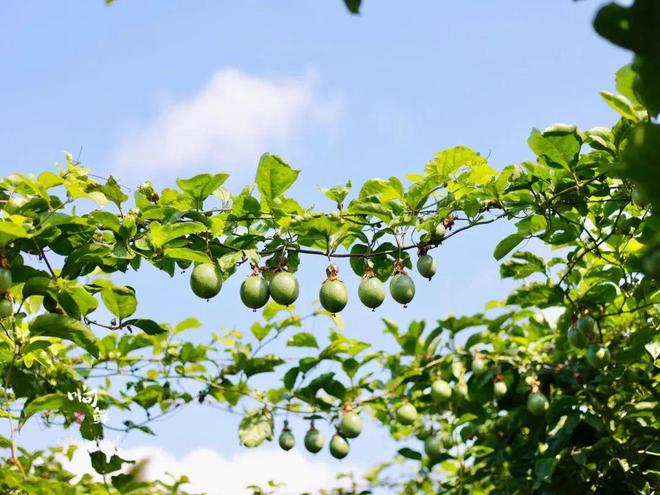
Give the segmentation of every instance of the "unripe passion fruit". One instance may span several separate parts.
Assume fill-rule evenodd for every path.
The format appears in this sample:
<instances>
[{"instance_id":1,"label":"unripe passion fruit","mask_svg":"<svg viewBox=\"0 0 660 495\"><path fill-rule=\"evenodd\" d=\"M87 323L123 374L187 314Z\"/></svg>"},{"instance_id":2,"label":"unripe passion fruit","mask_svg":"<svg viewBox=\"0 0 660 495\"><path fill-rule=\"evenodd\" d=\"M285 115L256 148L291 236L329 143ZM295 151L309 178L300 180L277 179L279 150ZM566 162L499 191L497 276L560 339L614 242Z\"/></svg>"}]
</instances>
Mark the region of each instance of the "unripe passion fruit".
<instances>
[{"instance_id":1,"label":"unripe passion fruit","mask_svg":"<svg viewBox=\"0 0 660 495\"><path fill-rule=\"evenodd\" d=\"M588 338L593 335L595 327L595 321L592 317L587 315L583 315L578 318L577 323L577 328Z\"/></svg>"},{"instance_id":2,"label":"unripe passion fruit","mask_svg":"<svg viewBox=\"0 0 660 495\"><path fill-rule=\"evenodd\" d=\"M611 359L611 354L608 348L602 345L597 344L593 344L589 346L586 357L588 363L593 367L598 369L602 368L606 366L610 363Z\"/></svg>"},{"instance_id":3,"label":"unripe passion fruit","mask_svg":"<svg viewBox=\"0 0 660 495\"><path fill-rule=\"evenodd\" d=\"M240 297L245 306L254 310L263 307L267 302L269 298L269 290L268 283L264 278L259 275L249 275L243 282L240 289Z\"/></svg>"},{"instance_id":4,"label":"unripe passion fruit","mask_svg":"<svg viewBox=\"0 0 660 495\"><path fill-rule=\"evenodd\" d=\"M484 360L480 357L479 356L475 356L472 361L471 365L471 369L474 375L478 376L482 374L486 371L486 364Z\"/></svg>"},{"instance_id":5,"label":"unripe passion fruit","mask_svg":"<svg viewBox=\"0 0 660 495\"><path fill-rule=\"evenodd\" d=\"M209 299L217 295L221 289L223 281L222 273L219 267L213 263L204 263L198 265L193 269L190 280L191 288L194 294L201 298Z\"/></svg>"},{"instance_id":6,"label":"unripe passion fruit","mask_svg":"<svg viewBox=\"0 0 660 495\"><path fill-rule=\"evenodd\" d=\"M641 208L646 207L650 201L648 195L642 190L637 187L635 187L632 192L631 197L634 204Z\"/></svg>"},{"instance_id":7,"label":"unripe passion fruit","mask_svg":"<svg viewBox=\"0 0 660 495\"><path fill-rule=\"evenodd\" d=\"M446 233L446 228L443 222L440 222L434 229L432 233L432 239L435 241L439 241L443 239Z\"/></svg>"},{"instance_id":8,"label":"unripe passion fruit","mask_svg":"<svg viewBox=\"0 0 660 495\"><path fill-rule=\"evenodd\" d=\"M7 299L0 299L0 318L7 318L11 316L13 312L13 306L11 302Z\"/></svg>"},{"instance_id":9,"label":"unripe passion fruit","mask_svg":"<svg viewBox=\"0 0 660 495\"><path fill-rule=\"evenodd\" d=\"M298 297L299 293L299 283L294 275L288 272L283 271L275 274L271 279L269 287L270 295L274 301L284 306L288 306L294 303Z\"/></svg>"},{"instance_id":10,"label":"unripe passion fruit","mask_svg":"<svg viewBox=\"0 0 660 495\"><path fill-rule=\"evenodd\" d=\"M348 295L347 290L344 284L341 280L336 279L334 280L328 280L324 281L321 287L319 295L320 302L323 308L332 314L340 312L346 306L348 299Z\"/></svg>"},{"instance_id":11,"label":"unripe passion fruit","mask_svg":"<svg viewBox=\"0 0 660 495\"><path fill-rule=\"evenodd\" d=\"M444 448L441 436L437 434L435 434L428 437L424 442L424 450L426 454L432 462L434 462L441 458L441 457L444 452Z\"/></svg>"},{"instance_id":12,"label":"unripe passion fruit","mask_svg":"<svg viewBox=\"0 0 660 495\"><path fill-rule=\"evenodd\" d=\"M494 389L494 393L496 397L500 398L506 395L508 390L506 383L503 381L498 381L493 384Z\"/></svg>"},{"instance_id":13,"label":"unripe passion fruit","mask_svg":"<svg viewBox=\"0 0 660 495\"><path fill-rule=\"evenodd\" d=\"M283 450L288 451L292 449L295 445L295 438L291 432L288 428L284 428L281 433L278 440L280 446Z\"/></svg>"},{"instance_id":14,"label":"unripe passion fruit","mask_svg":"<svg viewBox=\"0 0 660 495\"><path fill-rule=\"evenodd\" d=\"M398 273L391 278L390 285L390 291L393 298L401 304L405 305L412 301L415 294L415 288L414 283L411 277L404 273Z\"/></svg>"},{"instance_id":15,"label":"unripe passion fruit","mask_svg":"<svg viewBox=\"0 0 660 495\"><path fill-rule=\"evenodd\" d=\"M332 456L338 459L342 459L348 455L350 448L347 440L337 433L335 433L332 438L330 444L330 452Z\"/></svg>"},{"instance_id":16,"label":"unripe passion fruit","mask_svg":"<svg viewBox=\"0 0 660 495\"><path fill-rule=\"evenodd\" d=\"M539 392L534 392L529 395L527 402L527 407L530 413L538 416L543 415L547 411L549 407L549 403L547 399L543 393Z\"/></svg>"},{"instance_id":17,"label":"unripe passion fruit","mask_svg":"<svg viewBox=\"0 0 660 495\"><path fill-rule=\"evenodd\" d=\"M398 407L396 411L396 418L398 422L402 425L412 425L416 421L417 417L417 411L414 405L409 403L405 403Z\"/></svg>"},{"instance_id":18,"label":"unripe passion fruit","mask_svg":"<svg viewBox=\"0 0 660 495\"><path fill-rule=\"evenodd\" d=\"M304 439L305 448L312 453L317 453L322 449L324 444L324 440L323 436L315 427L311 427L307 432Z\"/></svg>"},{"instance_id":19,"label":"unripe passion fruit","mask_svg":"<svg viewBox=\"0 0 660 495\"><path fill-rule=\"evenodd\" d=\"M381 280L374 276L375 277L367 277L362 279L358 288L358 294L359 298L364 305L372 309L379 307L383 303L385 296L385 290L384 285Z\"/></svg>"},{"instance_id":20,"label":"unripe passion fruit","mask_svg":"<svg viewBox=\"0 0 660 495\"><path fill-rule=\"evenodd\" d=\"M10 271L4 268L0 268L0 294L5 294L12 284L12 276Z\"/></svg>"},{"instance_id":21,"label":"unripe passion fruit","mask_svg":"<svg viewBox=\"0 0 660 495\"><path fill-rule=\"evenodd\" d=\"M362 430L363 426L362 420L358 414L352 411L351 411L344 414L339 425L340 432L344 437L349 438L354 438L358 437Z\"/></svg>"},{"instance_id":22,"label":"unripe passion fruit","mask_svg":"<svg viewBox=\"0 0 660 495\"><path fill-rule=\"evenodd\" d=\"M578 327L572 324L567 331L567 339L569 343L572 347L579 348L583 348L587 346L588 340L584 333L580 331Z\"/></svg>"},{"instance_id":23,"label":"unripe passion fruit","mask_svg":"<svg viewBox=\"0 0 660 495\"><path fill-rule=\"evenodd\" d=\"M423 255L418 258L416 266L417 266L417 269L421 276L430 280L435 274L437 270L437 264L433 257L429 255Z\"/></svg>"},{"instance_id":24,"label":"unripe passion fruit","mask_svg":"<svg viewBox=\"0 0 660 495\"><path fill-rule=\"evenodd\" d=\"M434 401L439 402L444 402L450 399L452 394L452 390L450 384L443 380L435 380L431 386L431 396Z\"/></svg>"}]
</instances>

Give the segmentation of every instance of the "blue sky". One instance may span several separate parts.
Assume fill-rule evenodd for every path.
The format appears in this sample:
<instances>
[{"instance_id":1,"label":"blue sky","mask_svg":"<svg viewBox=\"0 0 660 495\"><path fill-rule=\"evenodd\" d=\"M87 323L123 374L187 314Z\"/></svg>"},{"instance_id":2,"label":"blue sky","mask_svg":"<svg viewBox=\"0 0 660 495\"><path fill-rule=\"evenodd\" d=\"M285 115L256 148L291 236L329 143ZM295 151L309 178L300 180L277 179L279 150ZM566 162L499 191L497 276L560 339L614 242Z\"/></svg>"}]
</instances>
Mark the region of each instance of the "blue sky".
<instances>
[{"instance_id":1,"label":"blue sky","mask_svg":"<svg viewBox=\"0 0 660 495\"><path fill-rule=\"evenodd\" d=\"M151 178L161 187L201 171L229 171L234 177L228 184L235 189L252 178L259 155L265 151L277 152L302 172L293 192L304 203L333 207L316 189L316 184L329 185L419 171L437 150L456 145L467 145L487 156L496 169L531 157L525 142L532 127L542 128L554 122L574 123L583 128L612 124L616 117L601 101L597 91L613 87L613 71L628 61L628 55L597 37L590 24L598 2L508 0L440 1L365 0L362 16L349 16L340 0L220 1L119 0L110 8L100 0L3 1L0 5L0 125L1 173L37 172L52 166L68 150L101 175L115 174L122 183L133 188L142 178ZM495 243L511 229L505 224L458 236L437 252L440 273L431 285L419 281L418 298L406 312L388 303L378 315L352 304L345 314L346 334L386 345L379 318L386 315L406 325L413 317L433 319L449 312L460 314L480 310L487 301L501 296L509 285L499 280L497 266L491 255ZM175 322L193 314L206 324L195 338L203 340L220 327L247 329L255 315L237 308L240 275L231 280L212 304L201 303L188 292L186 275L174 279L148 270L142 275L125 277L140 292L140 315ZM136 435L123 442L127 448L153 444L179 458L203 446L228 459L240 452L235 433L236 418L206 408L194 407L157 426L158 441ZM352 445L350 461L366 467L392 453L393 446L373 428ZM323 260L305 258L300 275L303 293L302 309L308 308L323 276ZM35 427L24 432L20 440L30 446L43 446L45 434ZM310 462L336 467L325 453ZM356 286L347 265L342 267L353 294ZM61 432L47 437L60 442Z\"/></svg>"}]
</instances>

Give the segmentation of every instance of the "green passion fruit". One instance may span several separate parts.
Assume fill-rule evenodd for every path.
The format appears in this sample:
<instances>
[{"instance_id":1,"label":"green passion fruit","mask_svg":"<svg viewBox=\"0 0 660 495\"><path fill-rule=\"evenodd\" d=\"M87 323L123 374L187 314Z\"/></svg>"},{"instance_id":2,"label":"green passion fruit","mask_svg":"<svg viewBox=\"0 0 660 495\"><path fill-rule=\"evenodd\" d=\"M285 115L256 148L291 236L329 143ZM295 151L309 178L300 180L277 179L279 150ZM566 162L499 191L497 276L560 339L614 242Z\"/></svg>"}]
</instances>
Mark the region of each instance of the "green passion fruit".
<instances>
[{"instance_id":1,"label":"green passion fruit","mask_svg":"<svg viewBox=\"0 0 660 495\"><path fill-rule=\"evenodd\" d=\"M528 396L527 405L527 410L534 415L538 416L542 415L547 411L549 407L549 403L547 399L543 393L536 391L538 392L533 392Z\"/></svg>"},{"instance_id":2,"label":"green passion fruit","mask_svg":"<svg viewBox=\"0 0 660 495\"><path fill-rule=\"evenodd\" d=\"M579 348L585 348L588 343L588 339L581 330L575 325L571 325L567 331L567 339L569 343L572 347Z\"/></svg>"},{"instance_id":3,"label":"green passion fruit","mask_svg":"<svg viewBox=\"0 0 660 495\"><path fill-rule=\"evenodd\" d=\"M282 271L275 274L270 281L269 287L270 295L275 302L284 306L288 306L294 303L298 297L299 293L299 284L295 276L288 272Z\"/></svg>"},{"instance_id":4,"label":"green passion fruit","mask_svg":"<svg viewBox=\"0 0 660 495\"><path fill-rule=\"evenodd\" d=\"M243 282L240 288L240 297L245 306L254 310L263 307L267 302L269 298L269 288L268 283L261 275L254 274L247 277Z\"/></svg>"},{"instance_id":5,"label":"green passion fruit","mask_svg":"<svg viewBox=\"0 0 660 495\"><path fill-rule=\"evenodd\" d=\"M392 296L396 301L405 306L412 300L415 294L415 286L411 277L404 273L398 273L393 276L390 282L390 292Z\"/></svg>"},{"instance_id":6,"label":"green passion fruit","mask_svg":"<svg viewBox=\"0 0 660 495\"><path fill-rule=\"evenodd\" d=\"M10 270L4 268L0 268L0 294L6 293L12 285L12 275Z\"/></svg>"},{"instance_id":7,"label":"green passion fruit","mask_svg":"<svg viewBox=\"0 0 660 495\"><path fill-rule=\"evenodd\" d=\"M222 273L219 267L213 263L203 263L195 266L192 272L190 280L190 285L194 294L203 299L209 299L217 295L220 291L222 287L223 279Z\"/></svg>"},{"instance_id":8,"label":"green passion fruit","mask_svg":"<svg viewBox=\"0 0 660 495\"><path fill-rule=\"evenodd\" d=\"M500 398L506 395L508 391L508 387L504 381L498 381L494 383L493 387L494 393L497 398Z\"/></svg>"},{"instance_id":9,"label":"green passion fruit","mask_svg":"<svg viewBox=\"0 0 660 495\"><path fill-rule=\"evenodd\" d=\"M437 270L437 264L433 257L427 254L426 254L419 257L416 265L417 269L421 276L430 280L435 274Z\"/></svg>"},{"instance_id":10,"label":"green passion fruit","mask_svg":"<svg viewBox=\"0 0 660 495\"><path fill-rule=\"evenodd\" d=\"M606 366L610 363L611 359L611 354L608 348L602 345L598 344L593 344L589 346L586 357L587 362L593 367L598 369L602 368Z\"/></svg>"},{"instance_id":11,"label":"green passion fruit","mask_svg":"<svg viewBox=\"0 0 660 495\"><path fill-rule=\"evenodd\" d=\"M578 318L576 326L588 339L592 335L595 329L595 321L592 317L587 315L583 315Z\"/></svg>"},{"instance_id":12,"label":"green passion fruit","mask_svg":"<svg viewBox=\"0 0 660 495\"><path fill-rule=\"evenodd\" d=\"M348 293L345 284L340 280L336 279L332 280L329 279L324 281L321 287L319 295L320 303L325 310L333 314L337 313L344 309L348 301Z\"/></svg>"},{"instance_id":13,"label":"green passion fruit","mask_svg":"<svg viewBox=\"0 0 660 495\"><path fill-rule=\"evenodd\" d=\"M349 411L343 415L341 420L339 424L339 430L342 435L347 438L355 438L359 436L363 428L363 424L361 419L359 415L353 411Z\"/></svg>"},{"instance_id":14,"label":"green passion fruit","mask_svg":"<svg viewBox=\"0 0 660 495\"><path fill-rule=\"evenodd\" d=\"M452 394L452 389L450 385L445 380L438 379L433 382L431 386L431 397L434 401L439 402L443 402L447 401L451 398Z\"/></svg>"},{"instance_id":15,"label":"green passion fruit","mask_svg":"<svg viewBox=\"0 0 660 495\"><path fill-rule=\"evenodd\" d=\"M414 405L409 403L405 403L397 408L396 413L396 418L399 423L406 426L411 425L416 421L417 417L417 411Z\"/></svg>"},{"instance_id":16,"label":"green passion fruit","mask_svg":"<svg viewBox=\"0 0 660 495\"><path fill-rule=\"evenodd\" d=\"M11 302L7 299L0 299L0 318L6 318L10 317L13 313L13 306Z\"/></svg>"},{"instance_id":17,"label":"green passion fruit","mask_svg":"<svg viewBox=\"0 0 660 495\"><path fill-rule=\"evenodd\" d=\"M383 303L385 296L385 290L383 282L375 276L363 278L361 281L358 288L358 295L360 300L364 305L373 310L378 307Z\"/></svg>"},{"instance_id":18,"label":"green passion fruit","mask_svg":"<svg viewBox=\"0 0 660 495\"><path fill-rule=\"evenodd\" d=\"M288 428L284 428L281 433L278 440L279 445L283 450L288 451L292 449L295 445L295 438L291 432Z\"/></svg>"},{"instance_id":19,"label":"green passion fruit","mask_svg":"<svg viewBox=\"0 0 660 495\"><path fill-rule=\"evenodd\" d=\"M441 436L437 434L433 434L425 439L424 444L424 450L429 459L434 462L440 459L444 452L443 440Z\"/></svg>"},{"instance_id":20,"label":"green passion fruit","mask_svg":"<svg viewBox=\"0 0 660 495\"><path fill-rule=\"evenodd\" d=\"M446 228L443 222L440 222L440 223L436 225L432 233L432 238L434 241L438 241L442 240L445 236L446 232Z\"/></svg>"},{"instance_id":21,"label":"green passion fruit","mask_svg":"<svg viewBox=\"0 0 660 495\"><path fill-rule=\"evenodd\" d=\"M348 455L350 449L349 444L346 439L339 434L335 433L332 438L330 444L330 452L332 456L338 459L342 459Z\"/></svg>"},{"instance_id":22,"label":"green passion fruit","mask_svg":"<svg viewBox=\"0 0 660 495\"><path fill-rule=\"evenodd\" d=\"M312 426L307 432L304 439L304 443L305 447L309 452L313 453L317 453L323 448L324 442L324 437L316 428Z\"/></svg>"},{"instance_id":23,"label":"green passion fruit","mask_svg":"<svg viewBox=\"0 0 660 495\"><path fill-rule=\"evenodd\" d=\"M472 359L471 368L472 371L475 376L479 376L483 374L486 370L487 366L486 367L486 363L480 356L476 356Z\"/></svg>"}]
</instances>

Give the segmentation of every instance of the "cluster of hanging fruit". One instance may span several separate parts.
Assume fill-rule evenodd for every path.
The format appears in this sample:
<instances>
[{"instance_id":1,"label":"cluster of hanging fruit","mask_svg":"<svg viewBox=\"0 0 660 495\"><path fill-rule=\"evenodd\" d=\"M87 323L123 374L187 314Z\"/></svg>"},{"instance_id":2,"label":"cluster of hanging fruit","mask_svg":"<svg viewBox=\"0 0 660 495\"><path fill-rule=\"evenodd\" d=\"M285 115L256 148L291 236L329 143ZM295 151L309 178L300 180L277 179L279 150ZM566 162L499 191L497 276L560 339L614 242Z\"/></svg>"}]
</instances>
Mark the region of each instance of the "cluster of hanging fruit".
<instances>
[{"instance_id":1,"label":"cluster of hanging fruit","mask_svg":"<svg viewBox=\"0 0 660 495\"><path fill-rule=\"evenodd\" d=\"M8 291L12 284L12 276L10 270L4 268L0 268L0 319L7 318L13 314L13 305L8 293Z\"/></svg>"},{"instance_id":2,"label":"cluster of hanging fruit","mask_svg":"<svg viewBox=\"0 0 660 495\"><path fill-rule=\"evenodd\" d=\"M349 408L343 413L329 444L329 450L332 456L338 459L342 459L347 456L350 450L348 439L353 439L358 437L362 431L363 425L361 418L356 412ZM325 439L322 433L316 428L313 419L304 438L304 447L311 453L315 454L321 451L325 443ZM288 425L288 421L285 421L283 429L279 437L278 442L281 448L286 451L291 450L295 445L295 439Z\"/></svg>"},{"instance_id":3,"label":"cluster of hanging fruit","mask_svg":"<svg viewBox=\"0 0 660 495\"><path fill-rule=\"evenodd\" d=\"M587 348L586 359L587 363L593 367L598 369L603 368L609 364L611 360L611 354L609 349L605 346L597 341L596 334L596 322L594 318L586 314L577 317L567 331L567 340L572 347L579 349Z\"/></svg>"},{"instance_id":4,"label":"cluster of hanging fruit","mask_svg":"<svg viewBox=\"0 0 660 495\"><path fill-rule=\"evenodd\" d=\"M269 281L264 277L260 268L254 266L252 272L243 282L240 289L240 297L245 306L255 311L264 306L271 297L278 304L289 306L295 302L299 294L299 284L295 276L281 268L277 268L274 274ZM321 285L319 296L321 306L330 313L335 314L343 310L348 302L348 291L343 281L337 277L339 270L337 264L330 264L326 270L326 278ZM190 283L193 293L202 299L209 299L217 295L222 287L223 275L219 267L211 262L195 265L191 275ZM374 311L384 302L386 293L384 283L374 275L372 262L367 261L365 273L358 287L358 297L363 304ZM415 296L415 285L413 280L405 271L403 265L400 261L395 264L393 274L389 285L390 293L393 299L405 307ZM419 273L430 280L437 270L437 264L429 254L424 254L417 260L417 268Z\"/></svg>"}]
</instances>

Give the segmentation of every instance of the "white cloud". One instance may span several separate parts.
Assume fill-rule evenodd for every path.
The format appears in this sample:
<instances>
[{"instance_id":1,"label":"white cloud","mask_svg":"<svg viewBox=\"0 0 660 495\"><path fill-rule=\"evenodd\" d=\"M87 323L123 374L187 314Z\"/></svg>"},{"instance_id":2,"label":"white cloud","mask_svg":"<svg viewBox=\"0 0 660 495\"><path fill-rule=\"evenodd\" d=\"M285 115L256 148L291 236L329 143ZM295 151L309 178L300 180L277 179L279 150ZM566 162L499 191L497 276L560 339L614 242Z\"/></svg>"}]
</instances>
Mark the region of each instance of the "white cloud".
<instances>
[{"instance_id":1,"label":"white cloud","mask_svg":"<svg viewBox=\"0 0 660 495\"><path fill-rule=\"evenodd\" d=\"M314 74L310 72L298 78L264 78L244 73L234 68L225 68L214 73L200 91L190 97L165 103L152 121L127 133L114 151L114 170L123 177L149 172L165 173L184 168L188 170L197 166L212 167L235 172L246 168L253 169L262 153L276 147L286 146L312 126L326 126L335 120L339 106L338 101L321 97L317 94Z\"/></svg>"},{"instance_id":2,"label":"white cloud","mask_svg":"<svg viewBox=\"0 0 660 495\"><path fill-rule=\"evenodd\" d=\"M246 486L253 484L263 487L271 480L284 483L284 487L276 493L283 495L296 494L307 492L314 493L323 488L345 486L347 481L341 482L336 479L337 473L348 472L360 473L360 468L345 461L324 461L296 449L286 452L269 447L243 451L229 458L225 458L216 451L208 448L195 449L179 459L158 446L143 446L134 448L121 449L116 453L125 459L136 460L148 459L145 474L147 479L166 479L165 474L171 473L177 476L185 474L189 477L191 483L182 487L191 493L207 493L211 495L244 495L252 492L246 490ZM95 474L91 466L87 450L97 450L94 445L83 446L78 443L79 447L71 461L62 459L65 468L78 476L86 473ZM110 455L114 452L114 447L109 441L101 444L103 451Z\"/></svg>"}]
</instances>

